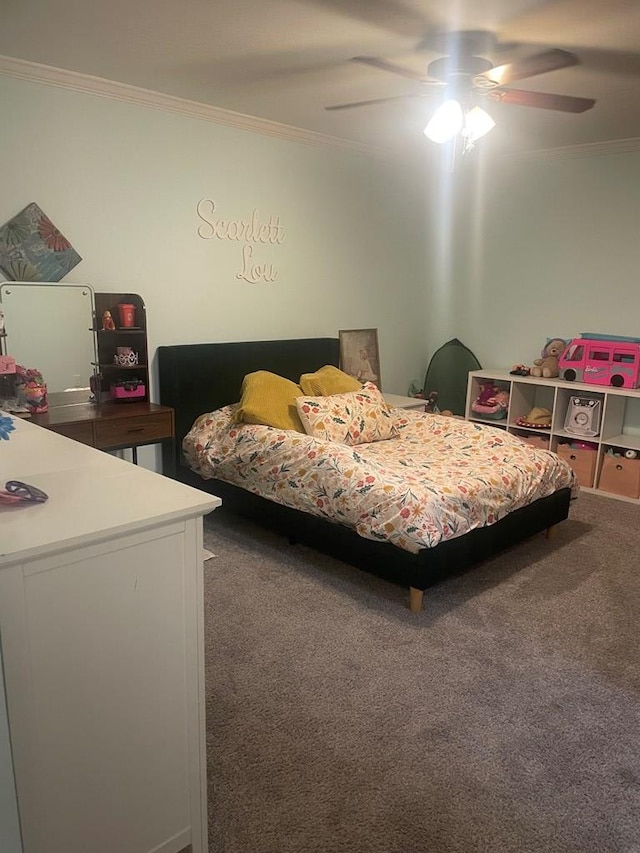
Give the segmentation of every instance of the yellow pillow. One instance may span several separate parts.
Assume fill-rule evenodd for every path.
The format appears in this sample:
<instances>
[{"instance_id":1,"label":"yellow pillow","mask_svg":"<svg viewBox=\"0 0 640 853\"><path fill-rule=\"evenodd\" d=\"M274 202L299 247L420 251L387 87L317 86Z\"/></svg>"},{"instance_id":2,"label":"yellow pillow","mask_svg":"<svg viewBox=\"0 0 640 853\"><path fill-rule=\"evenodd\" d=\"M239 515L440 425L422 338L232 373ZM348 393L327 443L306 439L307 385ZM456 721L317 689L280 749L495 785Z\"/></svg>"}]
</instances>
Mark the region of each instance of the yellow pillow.
<instances>
[{"instance_id":1,"label":"yellow pillow","mask_svg":"<svg viewBox=\"0 0 640 853\"><path fill-rule=\"evenodd\" d=\"M296 398L301 395L301 389L299 385L279 375L266 371L257 371L244 377L240 399L235 416L235 421L253 424L261 424L285 430L292 430L304 433L305 431L296 408Z\"/></svg>"},{"instance_id":2,"label":"yellow pillow","mask_svg":"<svg viewBox=\"0 0 640 853\"><path fill-rule=\"evenodd\" d=\"M327 396L359 390L363 386L360 381L332 365L325 365L314 373L303 374L300 378L300 387L305 395L320 396Z\"/></svg>"}]
</instances>

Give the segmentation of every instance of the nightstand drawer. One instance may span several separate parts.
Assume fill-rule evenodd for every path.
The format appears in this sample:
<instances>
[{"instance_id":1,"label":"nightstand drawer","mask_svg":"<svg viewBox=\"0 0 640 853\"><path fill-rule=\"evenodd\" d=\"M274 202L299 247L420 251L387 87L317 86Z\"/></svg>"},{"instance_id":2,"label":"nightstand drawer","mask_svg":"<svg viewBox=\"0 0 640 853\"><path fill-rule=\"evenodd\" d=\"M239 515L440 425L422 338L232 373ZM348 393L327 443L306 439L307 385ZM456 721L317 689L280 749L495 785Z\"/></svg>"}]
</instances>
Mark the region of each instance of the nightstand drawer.
<instances>
[{"instance_id":1,"label":"nightstand drawer","mask_svg":"<svg viewBox=\"0 0 640 853\"><path fill-rule=\"evenodd\" d=\"M66 424L55 425L47 428L56 433L90 446L94 446L94 437L92 423L70 423Z\"/></svg>"},{"instance_id":2,"label":"nightstand drawer","mask_svg":"<svg viewBox=\"0 0 640 853\"><path fill-rule=\"evenodd\" d=\"M133 446L172 437L172 418L170 413L157 413L146 416L99 420L95 425L96 439L96 446L100 448Z\"/></svg>"}]
</instances>

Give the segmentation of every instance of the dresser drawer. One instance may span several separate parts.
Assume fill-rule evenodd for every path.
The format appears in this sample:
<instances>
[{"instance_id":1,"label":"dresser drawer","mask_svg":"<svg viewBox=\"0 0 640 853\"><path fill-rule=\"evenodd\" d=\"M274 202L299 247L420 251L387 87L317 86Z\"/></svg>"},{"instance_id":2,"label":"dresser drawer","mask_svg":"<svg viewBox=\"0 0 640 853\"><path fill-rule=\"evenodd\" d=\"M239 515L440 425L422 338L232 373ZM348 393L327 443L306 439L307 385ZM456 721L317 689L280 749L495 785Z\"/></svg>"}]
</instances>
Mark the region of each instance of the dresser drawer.
<instances>
[{"instance_id":1,"label":"dresser drawer","mask_svg":"<svg viewBox=\"0 0 640 853\"><path fill-rule=\"evenodd\" d=\"M91 423L71 423L65 424L55 425L48 427L51 431L90 446L94 446L94 437L93 428Z\"/></svg>"},{"instance_id":2,"label":"dresser drawer","mask_svg":"<svg viewBox=\"0 0 640 853\"><path fill-rule=\"evenodd\" d=\"M157 413L136 417L111 418L95 422L96 446L100 448L119 447L124 447L147 443L172 437L172 420L171 413Z\"/></svg>"}]
</instances>

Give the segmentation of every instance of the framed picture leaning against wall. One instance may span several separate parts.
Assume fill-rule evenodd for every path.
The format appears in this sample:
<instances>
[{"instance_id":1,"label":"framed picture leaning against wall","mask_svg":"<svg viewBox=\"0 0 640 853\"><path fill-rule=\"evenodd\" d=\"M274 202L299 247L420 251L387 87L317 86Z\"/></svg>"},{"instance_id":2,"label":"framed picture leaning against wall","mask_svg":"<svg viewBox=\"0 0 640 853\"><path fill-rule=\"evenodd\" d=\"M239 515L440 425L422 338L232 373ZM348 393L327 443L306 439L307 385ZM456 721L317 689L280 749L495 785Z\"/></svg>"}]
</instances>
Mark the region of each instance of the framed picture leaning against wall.
<instances>
[{"instance_id":1,"label":"framed picture leaning against wall","mask_svg":"<svg viewBox=\"0 0 640 853\"><path fill-rule=\"evenodd\" d=\"M340 354L340 369L362 382L372 382L381 390L381 376L377 329L339 330Z\"/></svg>"}]
</instances>

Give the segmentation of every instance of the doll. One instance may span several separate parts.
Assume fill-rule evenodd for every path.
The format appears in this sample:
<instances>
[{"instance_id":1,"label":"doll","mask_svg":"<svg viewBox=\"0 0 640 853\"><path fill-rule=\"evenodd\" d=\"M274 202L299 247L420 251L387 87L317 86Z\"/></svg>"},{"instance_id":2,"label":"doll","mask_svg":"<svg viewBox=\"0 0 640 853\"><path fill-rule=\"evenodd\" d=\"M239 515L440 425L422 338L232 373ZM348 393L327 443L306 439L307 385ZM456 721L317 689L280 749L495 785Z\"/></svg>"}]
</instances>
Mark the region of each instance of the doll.
<instances>
[{"instance_id":1,"label":"doll","mask_svg":"<svg viewBox=\"0 0 640 853\"><path fill-rule=\"evenodd\" d=\"M471 408L473 412L489 419L501 419L506 417L509 401L509 391L498 387L491 381L489 380L481 383L480 387L481 389L479 394L473 402Z\"/></svg>"}]
</instances>

